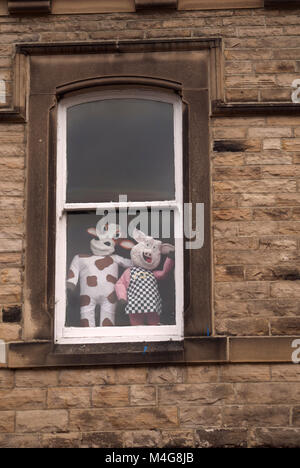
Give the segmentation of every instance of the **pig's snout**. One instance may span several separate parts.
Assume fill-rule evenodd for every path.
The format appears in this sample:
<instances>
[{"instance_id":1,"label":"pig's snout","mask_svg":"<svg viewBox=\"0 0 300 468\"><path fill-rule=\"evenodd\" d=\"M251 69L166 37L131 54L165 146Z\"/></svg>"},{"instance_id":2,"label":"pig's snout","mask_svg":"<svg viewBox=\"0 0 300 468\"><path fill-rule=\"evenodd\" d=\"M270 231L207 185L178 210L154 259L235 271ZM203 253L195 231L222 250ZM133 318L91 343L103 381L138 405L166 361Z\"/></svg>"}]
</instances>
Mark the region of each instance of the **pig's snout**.
<instances>
[{"instance_id":1,"label":"pig's snout","mask_svg":"<svg viewBox=\"0 0 300 468\"><path fill-rule=\"evenodd\" d=\"M151 263L152 261L152 251L144 251L143 253L143 257L144 259L147 263Z\"/></svg>"}]
</instances>

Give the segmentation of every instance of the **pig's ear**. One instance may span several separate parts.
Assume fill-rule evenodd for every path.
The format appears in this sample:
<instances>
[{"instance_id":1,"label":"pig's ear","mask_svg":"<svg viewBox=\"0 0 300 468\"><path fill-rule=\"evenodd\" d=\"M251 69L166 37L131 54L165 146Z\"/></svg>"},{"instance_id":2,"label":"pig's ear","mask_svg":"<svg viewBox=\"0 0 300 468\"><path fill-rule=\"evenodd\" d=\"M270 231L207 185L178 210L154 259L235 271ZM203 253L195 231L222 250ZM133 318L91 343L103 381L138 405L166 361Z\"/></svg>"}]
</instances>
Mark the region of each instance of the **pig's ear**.
<instances>
[{"instance_id":1,"label":"pig's ear","mask_svg":"<svg viewBox=\"0 0 300 468\"><path fill-rule=\"evenodd\" d=\"M131 250L135 244L130 240L126 239L122 239L118 241L118 245L127 250Z\"/></svg>"},{"instance_id":2,"label":"pig's ear","mask_svg":"<svg viewBox=\"0 0 300 468\"><path fill-rule=\"evenodd\" d=\"M175 251L175 247L173 245L165 243L161 244L161 249L160 249L162 254L170 254L168 253L173 252Z\"/></svg>"},{"instance_id":3,"label":"pig's ear","mask_svg":"<svg viewBox=\"0 0 300 468\"><path fill-rule=\"evenodd\" d=\"M95 228L88 228L87 231L89 234L95 237L98 237L97 233Z\"/></svg>"},{"instance_id":4,"label":"pig's ear","mask_svg":"<svg viewBox=\"0 0 300 468\"><path fill-rule=\"evenodd\" d=\"M141 231L136 228L133 231L132 236L134 240L138 243L145 241L146 237L146 235Z\"/></svg>"}]
</instances>

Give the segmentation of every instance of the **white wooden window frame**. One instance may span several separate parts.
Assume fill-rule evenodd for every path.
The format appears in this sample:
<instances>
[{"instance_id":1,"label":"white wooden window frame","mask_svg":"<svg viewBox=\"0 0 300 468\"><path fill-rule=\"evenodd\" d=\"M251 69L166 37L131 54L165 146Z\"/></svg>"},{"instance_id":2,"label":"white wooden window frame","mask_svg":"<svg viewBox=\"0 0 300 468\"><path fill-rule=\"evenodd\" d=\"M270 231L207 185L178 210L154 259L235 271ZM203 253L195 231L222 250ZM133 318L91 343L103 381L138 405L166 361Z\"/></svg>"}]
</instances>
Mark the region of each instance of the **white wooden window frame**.
<instances>
[{"instance_id":1,"label":"white wooden window frame","mask_svg":"<svg viewBox=\"0 0 300 468\"><path fill-rule=\"evenodd\" d=\"M73 96L60 101L58 108L57 135L57 178L56 211L56 264L55 287L55 343L60 344L79 344L102 343L131 342L183 341L184 280L183 241L183 181L182 104L180 97L169 93L155 92L143 90L129 91L116 90L108 92L104 91ZM67 253L67 213L78 210L83 211L97 210L99 208L109 209L128 208L171 208L174 212L175 248L175 269L176 325L109 327L100 327L90 328L65 326L66 312L66 287L67 273L66 269ZM174 132L175 200L119 203L108 202L102 203L66 203L67 171L67 109L76 105L100 100L123 99L139 99L152 100L173 104Z\"/></svg>"}]
</instances>

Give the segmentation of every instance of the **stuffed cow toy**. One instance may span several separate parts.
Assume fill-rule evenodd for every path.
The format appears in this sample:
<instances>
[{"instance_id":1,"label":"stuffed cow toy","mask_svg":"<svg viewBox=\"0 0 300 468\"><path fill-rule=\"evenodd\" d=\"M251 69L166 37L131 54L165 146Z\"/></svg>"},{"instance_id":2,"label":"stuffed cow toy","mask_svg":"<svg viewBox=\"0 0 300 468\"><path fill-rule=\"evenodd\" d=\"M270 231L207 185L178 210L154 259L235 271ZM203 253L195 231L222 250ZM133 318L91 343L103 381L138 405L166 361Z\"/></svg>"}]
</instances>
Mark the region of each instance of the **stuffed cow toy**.
<instances>
[{"instance_id":1,"label":"stuffed cow toy","mask_svg":"<svg viewBox=\"0 0 300 468\"><path fill-rule=\"evenodd\" d=\"M80 283L80 309L81 327L95 327L95 307L100 304L100 326L111 326L115 325L115 312L117 301L114 287L119 275L119 266L126 268L130 267L132 264L131 260L114 254L117 245L127 249L131 249L134 243L126 239L122 239L119 226L115 224L106 224L103 228L101 232L94 228L88 229L88 233L96 238L90 241L91 255L76 255L73 259L70 266L67 282L67 289L74 290L79 280Z\"/></svg>"},{"instance_id":2,"label":"stuffed cow toy","mask_svg":"<svg viewBox=\"0 0 300 468\"><path fill-rule=\"evenodd\" d=\"M151 237L136 229L133 231L133 238L137 243L131 250L131 258L133 266L127 269L116 283L115 290L120 304L125 305L125 312L129 317L131 326L146 325L159 325L162 308L162 302L158 287L158 281L165 278L174 266L174 260L168 257L166 259L162 270L156 270L160 263L162 254L169 254L175 250L174 246L162 242Z\"/></svg>"}]
</instances>

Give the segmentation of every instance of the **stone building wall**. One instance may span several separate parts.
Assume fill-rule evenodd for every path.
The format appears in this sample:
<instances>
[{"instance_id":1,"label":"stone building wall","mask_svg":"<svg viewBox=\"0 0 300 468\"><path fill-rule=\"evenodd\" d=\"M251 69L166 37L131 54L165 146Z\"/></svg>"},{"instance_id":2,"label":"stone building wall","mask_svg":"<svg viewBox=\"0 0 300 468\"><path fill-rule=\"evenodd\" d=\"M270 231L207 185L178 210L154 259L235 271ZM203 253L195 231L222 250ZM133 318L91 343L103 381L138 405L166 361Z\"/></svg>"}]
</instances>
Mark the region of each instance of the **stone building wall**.
<instances>
[{"instance_id":1,"label":"stone building wall","mask_svg":"<svg viewBox=\"0 0 300 468\"><path fill-rule=\"evenodd\" d=\"M294 364L223 364L202 366L156 366L129 368L116 368L17 370L0 369L0 446L130 446L300 446L300 367ZM300 268L299 264L300 200L300 117L271 116L214 118L211 122L211 165L214 236L213 244L214 266L214 335L237 336L300 335ZM0 16L0 78L6 81L9 102L12 94L14 44L34 42L96 41L127 39L223 37L224 42L224 78L225 94L227 102L291 102L291 83L300 76L300 9L288 10L243 9L235 10L125 13L84 15L57 15L29 17ZM26 241L24 233L24 190L26 179L26 125L0 123L0 339L7 341L22 341L22 304L23 258Z\"/></svg>"}]
</instances>

